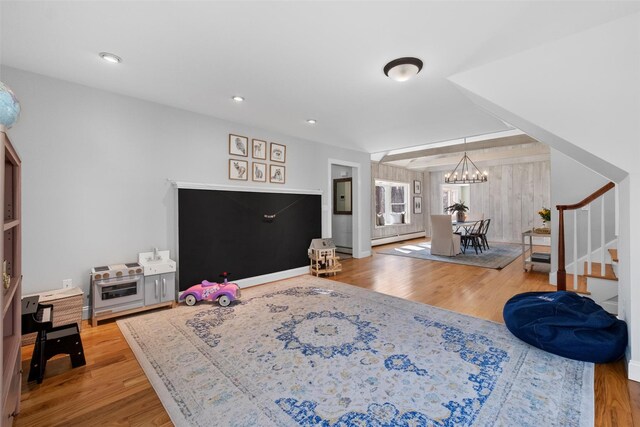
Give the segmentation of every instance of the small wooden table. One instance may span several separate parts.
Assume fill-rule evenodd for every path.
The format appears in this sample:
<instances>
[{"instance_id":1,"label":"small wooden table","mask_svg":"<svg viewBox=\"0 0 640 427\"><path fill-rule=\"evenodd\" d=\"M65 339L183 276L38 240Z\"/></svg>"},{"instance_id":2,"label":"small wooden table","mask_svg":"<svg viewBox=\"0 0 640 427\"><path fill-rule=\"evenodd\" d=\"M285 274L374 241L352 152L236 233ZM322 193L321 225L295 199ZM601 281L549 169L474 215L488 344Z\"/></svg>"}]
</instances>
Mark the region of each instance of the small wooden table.
<instances>
[{"instance_id":1,"label":"small wooden table","mask_svg":"<svg viewBox=\"0 0 640 427\"><path fill-rule=\"evenodd\" d=\"M534 230L527 230L522 233L522 245L523 267L526 272L529 265L532 271L534 266L550 266L550 260L540 261L534 261L535 255L536 253L533 252L533 238L536 237L550 238L551 237L550 233L541 233ZM529 238L528 245L527 247L526 241L527 237ZM526 256L527 252L529 252L529 257Z\"/></svg>"},{"instance_id":2,"label":"small wooden table","mask_svg":"<svg viewBox=\"0 0 640 427\"><path fill-rule=\"evenodd\" d=\"M28 295L24 295L23 298L30 296L38 295L40 303L52 304L54 310L53 327L61 326L72 323L77 323L80 331L82 324L82 314L84 298L84 294L82 290L76 287L71 288L59 289ZM37 333L22 334L22 346L35 343Z\"/></svg>"}]
</instances>

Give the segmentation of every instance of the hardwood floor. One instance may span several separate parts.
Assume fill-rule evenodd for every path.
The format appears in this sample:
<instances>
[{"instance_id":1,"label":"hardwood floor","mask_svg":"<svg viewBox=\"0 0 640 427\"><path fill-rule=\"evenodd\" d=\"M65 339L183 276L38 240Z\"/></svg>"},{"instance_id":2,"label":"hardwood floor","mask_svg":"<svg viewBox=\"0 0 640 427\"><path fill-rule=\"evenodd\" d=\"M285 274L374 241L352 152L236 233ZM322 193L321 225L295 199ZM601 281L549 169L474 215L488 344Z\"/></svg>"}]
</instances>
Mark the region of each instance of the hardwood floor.
<instances>
[{"instance_id":1,"label":"hardwood floor","mask_svg":"<svg viewBox=\"0 0 640 427\"><path fill-rule=\"evenodd\" d=\"M110 321L92 329L86 322L83 326L82 336L87 362L87 366L72 369L67 356L49 361L43 384L25 383L33 346L23 347L23 368L22 407L14 425L19 426L172 425L163 407L115 323ZM502 322L502 306L512 296L520 292L556 289L547 284L547 274L523 271L520 257L503 270L497 270L428 261L396 256L374 254L369 258L343 260L343 272L330 279L463 313L485 319ZM640 384L627 380L623 361L610 364L596 366L595 381L595 426L640 426Z\"/></svg>"}]
</instances>

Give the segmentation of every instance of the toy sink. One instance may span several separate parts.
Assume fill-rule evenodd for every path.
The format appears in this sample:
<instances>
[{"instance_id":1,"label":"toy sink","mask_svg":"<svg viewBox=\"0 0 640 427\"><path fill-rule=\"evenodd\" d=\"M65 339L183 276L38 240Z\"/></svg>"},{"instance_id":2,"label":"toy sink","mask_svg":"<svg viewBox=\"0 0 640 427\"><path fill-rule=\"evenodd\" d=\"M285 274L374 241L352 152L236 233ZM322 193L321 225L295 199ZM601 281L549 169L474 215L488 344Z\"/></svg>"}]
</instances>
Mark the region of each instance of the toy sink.
<instances>
[{"instance_id":1,"label":"toy sink","mask_svg":"<svg viewBox=\"0 0 640 427\"><path fill-rule=\"evenodd\" d=\"M170 259L170 250L164 251L156 251L139 253L138 261L144 268L144 276L156 275L161 274L175 272L176 270L176 262Z\"/></svg>"}]
</instances>

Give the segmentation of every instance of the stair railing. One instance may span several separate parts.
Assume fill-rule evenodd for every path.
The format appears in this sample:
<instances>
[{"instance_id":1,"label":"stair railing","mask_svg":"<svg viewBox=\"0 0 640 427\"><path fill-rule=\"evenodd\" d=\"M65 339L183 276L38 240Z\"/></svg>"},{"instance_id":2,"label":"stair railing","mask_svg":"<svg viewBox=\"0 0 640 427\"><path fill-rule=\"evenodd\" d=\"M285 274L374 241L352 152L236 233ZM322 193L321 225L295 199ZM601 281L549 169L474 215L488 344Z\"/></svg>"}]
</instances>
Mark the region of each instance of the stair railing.
<instances>
[{"instance_id":1,"label":"stair railing","mask_svg":"<svg viewBox=\"0 0 640 427\"><path fill-rule=\"evenodd\" d=\"M577 264L578 255L577 234L577 210L583 208L602 196L610 190L615 187L615 183L610 182L605 185L581 201L577 203L569 205L557 205L559 219L558 226L559 239L558 240L558 260L557 283L557 291L566 291L565 248L564 211L574 210L574 229L573 233L574 237L573 245L574 255L574 284L573 289L577 288L578 265ZM605 218L604 200L601 204L601 274L604 275L605 264L604 260L605 244ZM588 264L588 273L591 274L591 208L588 211L588 238L587 242Z\"/></svg>"}]
</instances>

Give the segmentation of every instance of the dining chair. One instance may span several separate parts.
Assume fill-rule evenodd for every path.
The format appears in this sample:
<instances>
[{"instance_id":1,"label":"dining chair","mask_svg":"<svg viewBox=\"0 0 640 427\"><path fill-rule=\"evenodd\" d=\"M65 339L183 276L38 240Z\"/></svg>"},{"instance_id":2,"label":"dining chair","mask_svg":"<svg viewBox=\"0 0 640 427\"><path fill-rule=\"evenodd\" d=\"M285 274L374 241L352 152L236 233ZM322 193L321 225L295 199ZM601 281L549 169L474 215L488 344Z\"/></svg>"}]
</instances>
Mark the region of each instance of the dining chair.
<instances>
[{"instance_id":1,"label":"dining chair","mask_svg":"<svg viewBox=\"0 0 640 427\"><path fill-rule=\"evenodd\" d=\"M481 253L483 249L483 245L480 233L484 226L484 221L480 220L473 225L466 234L461 236L462 242L462 246L464 247L465 253L470 242L477 255L479 248Z\"/></svg>"},{"instance_id":2,"label":"dining chair","mask_svg":"<svg viewBox=\"0 0 640 427\"><path fill-rule=\"evenodd\" d=\"M480 238L483 245L486 250L490 249L487 238L486 236L490 225L491 219L485 219L484 222L483 227L480 233Z\"/></svg>"},{"instance_id":3,"label":"dining chair","mask_svg":"<svg viewBox=\"0 0 640 427\"><path fill-rule=\"evenodd\" d=\"M435 255L454 256L461 252L461 236L452 232L451 221L451 215L431 215L432 230L431 234L431 254Z\"/></svg>"}]
</instances>

